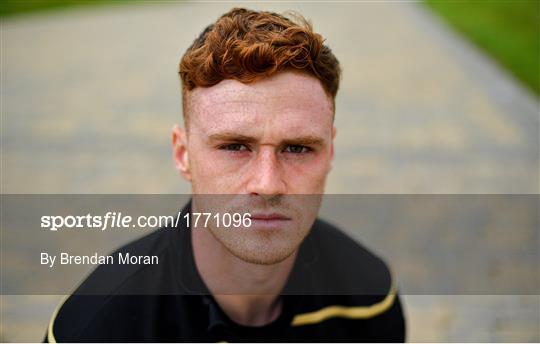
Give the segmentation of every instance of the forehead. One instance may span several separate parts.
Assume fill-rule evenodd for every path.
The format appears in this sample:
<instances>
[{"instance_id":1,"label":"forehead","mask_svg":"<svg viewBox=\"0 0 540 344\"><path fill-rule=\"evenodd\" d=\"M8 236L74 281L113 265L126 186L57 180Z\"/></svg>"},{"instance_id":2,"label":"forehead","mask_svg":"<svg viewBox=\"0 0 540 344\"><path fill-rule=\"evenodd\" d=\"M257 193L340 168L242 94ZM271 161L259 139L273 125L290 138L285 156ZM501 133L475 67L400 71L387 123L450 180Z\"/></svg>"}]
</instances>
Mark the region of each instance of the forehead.
<instances>
[{"instance_id":1,"label":"forehead","mask_svg":"<svg viewBox=\"0 0 540 344\"><path fill-rule=\"evenodd\" d=\"M331 99L324 90L319 80L310 76L293 72L283 72L271 77L248 84L244 84L235 80L225 80L214 86L206 88L197 88L187 94L185 108L188 114L190 126L195 125L203 130L221 127L232 129L238 128L255 130L273 124L278 127L291 130L311 128L313 129L331 127L333 120L333 105Z\"/></svg>"}]
</instances>

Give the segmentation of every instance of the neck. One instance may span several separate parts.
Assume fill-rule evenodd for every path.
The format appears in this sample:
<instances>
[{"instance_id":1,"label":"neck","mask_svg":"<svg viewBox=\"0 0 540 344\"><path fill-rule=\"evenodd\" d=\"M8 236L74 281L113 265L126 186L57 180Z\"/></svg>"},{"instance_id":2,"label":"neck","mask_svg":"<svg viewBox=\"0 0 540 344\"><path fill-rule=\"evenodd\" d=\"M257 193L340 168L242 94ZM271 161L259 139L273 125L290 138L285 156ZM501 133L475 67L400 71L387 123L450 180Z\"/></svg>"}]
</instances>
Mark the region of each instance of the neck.
<instances>
[{"instance_id":1,"label":"neck","mask_svg":"<svg viewBox=\"0 0 540 344\"><path fill-rule=\"evenodd\" d=\"M221 308L236 323L247 326L263 326L278 318L282 309L282 305L279 295L285 284L295 261L296 253L279 263L268 265L253 264L242 260L232 254L205 228L192 229L192 243L195 263L200 275Z\"/></svg>"}]
</instances>

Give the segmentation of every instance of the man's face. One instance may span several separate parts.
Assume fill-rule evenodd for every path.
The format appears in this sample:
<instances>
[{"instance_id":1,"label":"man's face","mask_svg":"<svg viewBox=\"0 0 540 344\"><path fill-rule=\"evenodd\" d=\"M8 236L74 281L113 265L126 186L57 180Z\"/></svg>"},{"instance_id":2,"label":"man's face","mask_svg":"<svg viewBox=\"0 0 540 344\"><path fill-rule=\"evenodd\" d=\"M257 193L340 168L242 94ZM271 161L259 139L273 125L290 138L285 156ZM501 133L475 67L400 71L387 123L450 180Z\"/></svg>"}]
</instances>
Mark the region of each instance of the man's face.
<instances>
[{"instance_id":1,"label":"man's face","mask_svg":"<svg viewBox=\"0 0 540 344\"><path fill-rule=\"evenodd\" d=\"M197 206L209 212L250 212L252 216L252 227L235 230L210 226L213 235L235 256L254 263L270 264L281 261L294 252L308 232L316 217L333 155L333 140L334 136L332 100L328 97L319 81L313 77L293 72L283 72L271 77L249 84L227 79L212 87L194 89L185 97L188 132L176 127L173 133L174 158L183 175L192 185L194 210ZM205 196L204 206L196 203L202 194L227 196Z\"/></svg>"}]
</instances>

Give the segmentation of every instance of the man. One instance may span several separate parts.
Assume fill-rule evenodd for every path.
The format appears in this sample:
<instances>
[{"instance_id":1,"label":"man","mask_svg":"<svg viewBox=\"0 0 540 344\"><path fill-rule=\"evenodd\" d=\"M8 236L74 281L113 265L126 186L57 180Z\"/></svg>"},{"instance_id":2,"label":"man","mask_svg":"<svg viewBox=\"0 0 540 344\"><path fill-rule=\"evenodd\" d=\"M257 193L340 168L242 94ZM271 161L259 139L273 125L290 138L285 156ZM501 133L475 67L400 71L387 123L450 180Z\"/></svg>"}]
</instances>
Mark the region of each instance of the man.
<instances>
[{"instance_id":1,"label":"man","mask_svg":"<svg viewBox=\"0 0 540 344\"><path fill-rule=\"evenodd\" d=\"M275 13L233 9L206 28L184 55L180 64L185 128L173 128L173 158L182 176L191 183L193 199L184 209L174 230L162 229L118 250L124 253L159 256L159 264L133 267L101 266L66 300L50 321L47 341L314 341L405 341L404 319L392 276L382 261L334 227L316 218L334 153L333 141L336 133L333 123L340 72L338 60L306 21L300 19L296 22ZM210 214L210 221L193 223L196 214ZM242 221L224 226L227 217Z\"/></svg>"}]
</instances>

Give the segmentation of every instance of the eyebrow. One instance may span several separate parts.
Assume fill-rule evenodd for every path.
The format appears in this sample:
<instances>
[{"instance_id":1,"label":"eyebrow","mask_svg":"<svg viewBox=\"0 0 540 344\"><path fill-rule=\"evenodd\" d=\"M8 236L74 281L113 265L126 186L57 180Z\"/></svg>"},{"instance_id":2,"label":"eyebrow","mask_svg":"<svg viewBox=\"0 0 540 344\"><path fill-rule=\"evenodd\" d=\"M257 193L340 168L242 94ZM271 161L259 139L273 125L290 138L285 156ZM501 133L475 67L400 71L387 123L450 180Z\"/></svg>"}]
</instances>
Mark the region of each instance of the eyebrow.
<instances>
[{"instance_id":1,"label":"eyebrow","mask_svg":"<svg viewBox=\"0 0 540 344\"><path fill-rule=\"evenodd\" d=\"M222 132L209 135L209 141L224 141L244 143L253 143L259 140L255 137L232 132ZM321 146L324 144L324 140L319 137L311 135L301 136L292 138L284 139L280 144L293 145L317 145Z\"/></svg>"}]
</instances>

